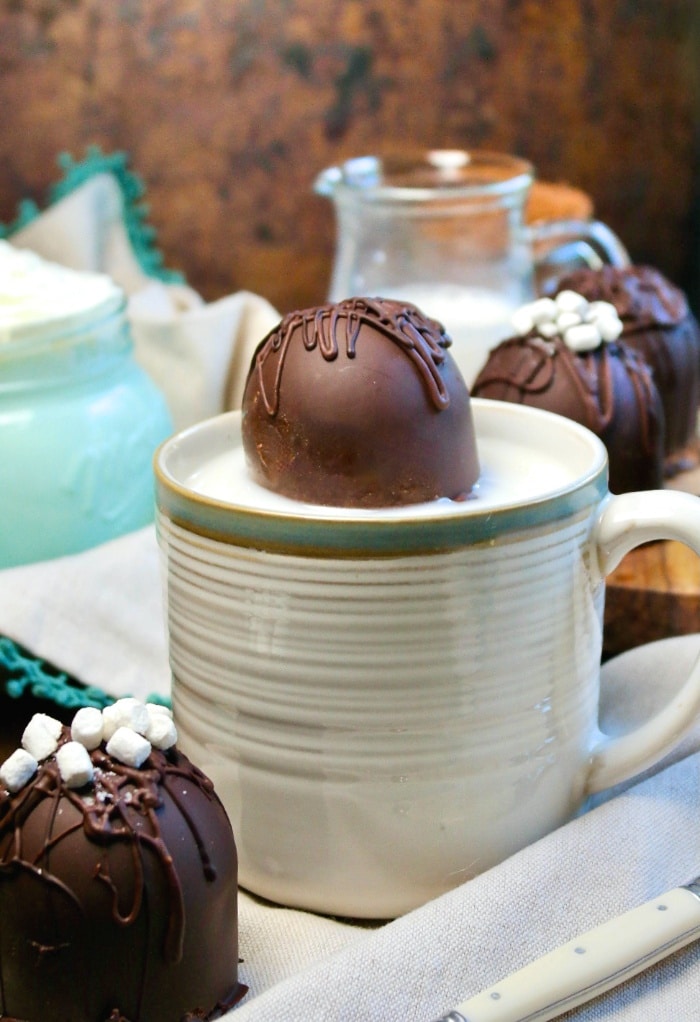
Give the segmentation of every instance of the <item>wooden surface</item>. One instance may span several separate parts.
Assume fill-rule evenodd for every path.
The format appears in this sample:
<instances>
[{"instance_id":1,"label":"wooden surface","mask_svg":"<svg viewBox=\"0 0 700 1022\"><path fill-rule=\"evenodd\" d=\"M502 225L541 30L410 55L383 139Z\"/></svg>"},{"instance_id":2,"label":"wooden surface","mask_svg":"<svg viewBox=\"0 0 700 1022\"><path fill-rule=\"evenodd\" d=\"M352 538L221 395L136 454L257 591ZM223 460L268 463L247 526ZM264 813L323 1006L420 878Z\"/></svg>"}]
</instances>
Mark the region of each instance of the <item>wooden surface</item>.
<instances>
[{"instance_id":1,"label":"wooden surface","mask_svg":"<svg viewBox=\"0 0 700 1022\"><path fill-rule=\"evenodd\" d=\"M673 541L660 541L642 546L629 553L609 577L606 591L604 655L609 657L641 644L676 635L700 632L700 558L681 543ZM681 474L669 481L669 487L698 495L700 491L700 467Z\"/></svg>"},{"instance_id":2,"label":"wooden surface","mask_svg":"<svg viewBox=\"0 0 700 1022\"><path fill-rule=\"evenodd\" d=\"M641 644L672 636L700 631L700 559L683 545L673 541L664 541L641 547L629 554L609 579L606 596L604 643L605 656L611 656Z\"/></svg>"},{"instance_id":3,"label":"wooden surface","mask_svg":"<svg viewBox=\"0 0 700 1022\"><path fill-rule=\"evenodd\" d=\"M700 5L697 0L351 0L12 0L0 5L0 222L13 222L21 199L44 202L49 186L61 176L56 160L64 150L81 160L89 144L127 152L145 185L150 214L167 267L178 268L210 300L244 287L265 296L282 312L325 299L336 233L331 205L311 192L318 171L347 157L403 147L478 147L510 151L532 159L544 180L569 182L592 196L597 214L619 233L637 262L652 262L698 300L700 245Z\"/></svg>"}]
</instances>

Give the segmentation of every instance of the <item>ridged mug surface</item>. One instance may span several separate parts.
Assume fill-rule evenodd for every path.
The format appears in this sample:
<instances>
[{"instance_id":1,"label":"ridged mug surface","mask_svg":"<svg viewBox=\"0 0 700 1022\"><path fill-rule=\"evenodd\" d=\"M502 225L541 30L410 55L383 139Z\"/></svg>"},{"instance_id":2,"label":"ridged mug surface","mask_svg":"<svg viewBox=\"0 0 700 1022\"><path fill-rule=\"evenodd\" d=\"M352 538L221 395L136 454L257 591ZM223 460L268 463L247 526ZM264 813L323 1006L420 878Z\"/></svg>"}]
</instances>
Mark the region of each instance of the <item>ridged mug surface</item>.
<instances>
[{"instance_id":1,"label":"ridged mug surface","mask_svg":"<svg viewBox=\"0 0 700 1022\"><path fill-rule=\"evenodd\" d=\"M589 564L591 523L606 490L605 457L594 438L578 435L569 451L572 483L523 502L457 507L430 524L430 512L410 514L376 549L371 538L364 547L357 531L301 512L300 520L268 513L235 521L238 511L189 487L205 432L210 452L237 435L235 418L227 424L213 420L183 438L160 473L158 531L164 562L173 698L182 747L213 779L230 814L237 839L241 885L276 902L355 917L394 917L466 880L549 831L576 813L582 799L583 765L596 738L603 588L596 566ZM498 433L491 402L475 402L477 432ZM173 467L183 477L175 482L162 478ZM361 522L360 537L375 527L372 519ZM534 424L551 431L551 416Z\"/></svg>"},{"instance_id":2,"label":"ridged mug surface","mask_svg":"<svg viewBox=\"0 0 700 1022\"><path fill-rule=\"evenodd\" d=\"M169 559L168 614L175 711L184 749L211 774L231 816L238 843L241 885L275 901L345 915L392 916L418 905L500 860L568 818L578 805L577 775L596 723L601 594L588 586L586 560L587 519L581 515L556 533L524 536L498 547L384 561L311 560L205 542L161 517L159 534Z\"/></svg>"}]
</instances>

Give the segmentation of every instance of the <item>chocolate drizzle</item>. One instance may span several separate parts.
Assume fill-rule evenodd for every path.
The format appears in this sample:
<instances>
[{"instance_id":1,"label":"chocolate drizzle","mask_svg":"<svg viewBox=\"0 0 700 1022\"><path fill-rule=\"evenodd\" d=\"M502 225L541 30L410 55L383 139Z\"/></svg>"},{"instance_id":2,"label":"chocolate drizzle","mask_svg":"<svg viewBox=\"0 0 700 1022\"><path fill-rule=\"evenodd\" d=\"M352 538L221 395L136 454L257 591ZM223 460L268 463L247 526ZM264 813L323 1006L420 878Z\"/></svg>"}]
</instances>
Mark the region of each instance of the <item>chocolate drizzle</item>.
<instances>
[{"instance_id":1,"label":"chocolate drizzle","mask_svg":"<svg viewBox=\"0 0 700 1022\"><path fill-rule=\"evenodd\" d=\"M688 303L682 291L673 285L656 268L644 266L624 267L605 266L598 270L584 269L576 270L565 276L558 283L557 290L571 289L583 295L589 301L605 301L614 305L623 324L623 336L656 327L673 328L685 320L689 313Z\"/></svg>"},{"instance_id":2,"label":"chocolate drizzle","mask_svg":"<svg viewBox=\"0 0 700 1022\"><path fill-rule=\"evenodd\" d=\"M249 475L256 483L293 500L321 506L377 508L420 503L442 498L459 500L469 494L478 477L479 467L468 389L448 349L451 341L440 325L411 304L388 299L359 297L290 314L260 343L251 364L242 400L241 436Z\"/></svg>"},{"instance_id":3,"label":"chocolate drizzle","mask_svg":"<svg viewBox=\"0 0 700 1022\"><path fill-rule=\"evenodd\" d=\"M627 347L636 351L650 367L663 404L665 421L665 449L668 456L673 455L695 439L697 411L700 400L700 326L690 310L684 294L653 267L643 266L621 267L605 266L598 270L579 269L559 280L558 289L572 289L592 301L606 301L614 305L623 325L621 340Z\"/></svg>"},{"instance_id":4,"label":"chocolate drizzle","mask_svg":"<svg viewBox=\"0 0 700 1022\"><path fill-rule=\"evenodd\" d=\"M610 464L610 485L614 492L659 487L661 483L663 444L663 412L660 399L649 369L634 351L616 343L604 344L592 351L578 354L571 351L559 336L546 340L533 332L523 337L515 337L503 342L494 349L475 382L472 393L476 396L525 404L559 413L580 423L598 435L607 446Z\"/></svg>"},{"instance_id":5,"label":"chocolate drizzle","mask_svg":"<svg viewBox=\"0 0 700 1022\"><path fill-rule=\"evenodd\" d=\"M473 391L474 395L486 396L486 391L495 385L510 389L513 399L523 403L528 396L544 395L554 387L558 375L564 375L573 394L572 404L580 410L576 418L593 431L600 434L610 426L622 396L616 393L613 384L613 360L620 360L625 364L634 394L634 402L642 424L641 442L647 454L653 451L651 436L656 432L649 427L650 409L653 405L650 392L650 377L642 364L634 355L618 345L603 345L591 352L577 354L570 351L560 338L544 340L534 333L503 342L502 349L520 349L521 357L512 358L506 368L505 360L493 359L481 372Z\"/></svg>"},{"instance_id":6,"label":"chocolate drizzle","mask_svg":"<svg viewBox=\"0 0 700 1022\"><path fill-rule=\"evenodd\" d=\"M130 847L136 881L131 904L126 912L120 911L118 881L110 875L108 859L102 858L95 878L111 890L114 921L123 926L131 925L141 910L144 887L143 853L148 849L155 854L166 877L170 896L164 955L167 961L177 961L181 958L184 923L182 888L170 855L161 835L157 811L162 803L161 791L165 788L173 796L172 780L179 776L193 782L210 797L213 790L211 782L190 763L183 769L180 755L152 750L147 768L129 768L99 748L90 754L96 771L94 783L79 791L70 790L62 783L56 759L52 757L41 765L36 780L13 796L0 787L0 873L11 867L30 870L45 883L58 885L70 898L78 899L51 871L51 852L81 826L87 839L100 845L124 841ZM30 859L23 858L22 823L43 799L53 804L42 851ZM83 820L66 829L53 833L60 802L65 799L77 809ZM212 881L215 873L205 850L204 843L187 814L183 813L200 853L204 875ZM61 745L71 738L65 728ZM148 826L135 826L135 818ZM5 838L12 831L10 842Z\"/></svg>"},{"instance_id":7,"label":"chocolate drizzle","mask_svg":"<svg viewBox=\"0 0 700 1022\"><path fill-rule=\"evenodd\" d=\"M75 791L63 783L55 755L41 762L34 779L13 795L0 782L0 1019L27 1018L33 1022L71 1018L71 1022L156 1022L153 1004L163 1000L161 1022L175 1022L179 1019L214 1018L240 995L236 972L237 950L235 908L235 847L227 819L210 780L174 747L165 752L154 749L140 769L128 766L106 753L103 745L90 753L94 768L94 781ZM84 929L87 955L104 943L105 1001L113 981L110 954L118 955L124 931L133 959L123 1003L88 1010L82 976L74 976L73 1003L44 1012L41 992L26 994L17 1013L17 990L31 985L20 969L44 962L52 977L65 961L81 960L76 941ZM192 912L205 921L209 887L220 908L230 904L234 915L214 924L214 946L206 933L186 934ZM199 979L214 949L221 960L206 980ZM28 889L33 891L25 925L16 923L24 917L20 901ZM91 967L86 988L99 988L103 978ZM59 746L70 740L70 731L64 727ZM42 973L36 972L36 987L41 986ZM20 965L12 948L20 949ZM145 956L138 965L139 947ZM225 876L217 885L222 866Z\"/></svg>"},{"instance_id":8,"label":"chocolate drizzle","mask_svg":"<svg viewBox=\"0 0 700 1022\"><path fill-rule=\"evenodd\" d=\"M327 361L336 360L342 347L347 358L354 359L357 355L357 342L363 325L369 325L394 342L413 363L425 384L435 408L440 410L449 406L449 394L439 370L451 341L438 322L426 318L412 304L378 299L352 298L347 300L289 314L263 341L257 350L252 368L259 376L259 387L268 416L274 417L279 409L282 375L289 345L297 330L301 330L305 351L316 351Z\"/></svg>"}]
</instances>

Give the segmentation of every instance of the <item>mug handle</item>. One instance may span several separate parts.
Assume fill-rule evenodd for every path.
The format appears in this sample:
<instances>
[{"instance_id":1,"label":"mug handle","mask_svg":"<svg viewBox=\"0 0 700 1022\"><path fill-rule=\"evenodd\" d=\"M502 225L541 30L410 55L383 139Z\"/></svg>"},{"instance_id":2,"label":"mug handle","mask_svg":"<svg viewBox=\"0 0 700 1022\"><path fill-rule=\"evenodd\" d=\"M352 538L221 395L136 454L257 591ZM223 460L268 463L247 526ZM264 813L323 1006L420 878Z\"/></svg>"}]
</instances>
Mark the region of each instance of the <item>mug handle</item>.
<instances>
[{"instance_id":1,"label":"mug handle","mask_svg":"<svg viewBox=\"0 0 700 1022\"><path fill-rule=\"evenodd\" d=\"M598 571L600 582L617 567L624 555L637 546L650 541L662 539L681 541L700 556L700 498L689 493L656 490L608 496L603 503L601 513L593 531L592 572ZM592 750L585 785L585 795L593 794L628 779L653 765L680 742L700 713L700 655L686 680L676 695L652 718L631 732L614 738L603 735Z\"/></svg>"},{"instance_id":2,"label":"mug handle","mask_svg":"<svg viewBox=\"0 0 700 1022\"><path fill-rule=\"evenodd\" d=\"M545 272L561 274L565 268L571 269L577 262L593 269L598 269L606 263L618 267L630 266L630 256L621 240L606 224L596 220L591 221L568 219L569 220L539 221L528 226L536 272L541 275Z\"/></svg>"}]
</instances>

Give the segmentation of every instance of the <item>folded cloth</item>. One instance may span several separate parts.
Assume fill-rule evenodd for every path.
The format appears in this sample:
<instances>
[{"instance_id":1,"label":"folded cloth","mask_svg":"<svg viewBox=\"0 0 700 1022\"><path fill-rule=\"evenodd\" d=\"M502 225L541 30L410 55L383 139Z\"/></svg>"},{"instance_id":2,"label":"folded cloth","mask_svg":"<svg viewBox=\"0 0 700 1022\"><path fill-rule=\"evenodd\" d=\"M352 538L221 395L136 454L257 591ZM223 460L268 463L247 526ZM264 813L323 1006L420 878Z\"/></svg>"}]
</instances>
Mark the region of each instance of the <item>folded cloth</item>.
<instances>
[{"instance_id":1,"label":"folded cloth","mask_svg":"<svg viewBox=\"0 0 700 1022\"><path fill-rule=\"evenodd\" d=\"M282 1019L286 1022L429 1022L442 1016L466 998L582 932L700 873L700 755L693 755L575 821L465 885L373 933L367 933L303 971L284 979L243 1003L234 1015L241 1022ZM614 991L567 1015L567 1019L689 1022L698 1018L697 992L700 987L700 945L686 949ZM258 992L260 972L266 971L269 949L256 960L252 959L259 914L268 911L241 899L241 976ZM280 912L279 945L295 937L293 926L285 927L287 912Z\"/></svg>"},{"instance_id":2,"label":"folded cloth","mask_svg":"<svg viewBox=\"0 0 700 1022\"><path fill-rule=\"evenodd\" d=\"M242 891L239 898L241 978L251 990L227 1018L255 1022L276 1018L288 1022L431 1022L480 989L587 929L700 874L700 725L674 754L640 783L628 784L598 800L595 808L477 878L400 919L384 925L360 925L272 905ZM82 554L0 572L0 632L74 675L115 695L168 694L169 684L160 573L153 526ZM700 635L668 639L624 654L603 667L601 712L603 729L619 731L641 721L676 690L700 648ZM567 1017L579 1020L694 1022L698 1017L697 992L700 987L700 946L691 946Z\"/></svg>"},{"instance_id":3,"label":"folded cloth","mask_svg":"<svg viewBox=\"0 0 700 1022\"><path fill-rule=\"evenodd\" d=\"M159 559L154 526L149 526L82 553L0 571L0 633L68 674L115 697L130 695L143 699L152 694L167 697L170 691L170 675L167 658Z\"/></svg>"},{"instance_id":4,"label":"folded cloth","mask_svg":"<svg viewBox=\"0 0 700 1022\"><path fill-rule=\"evenodd\" d=\"M190 286L159 280L142 269L127 228L128 206L118 174L99 168L109 160L94 159L95 173L13 232L8 240L17 247L31 249L44 258L78 270L100 271L109 274L126 294L136 359L166 396L176 430L239 405L252 350L279 319L279 315L265 298L243 290L207 304Z\"/></svg>"}]
</instances>

